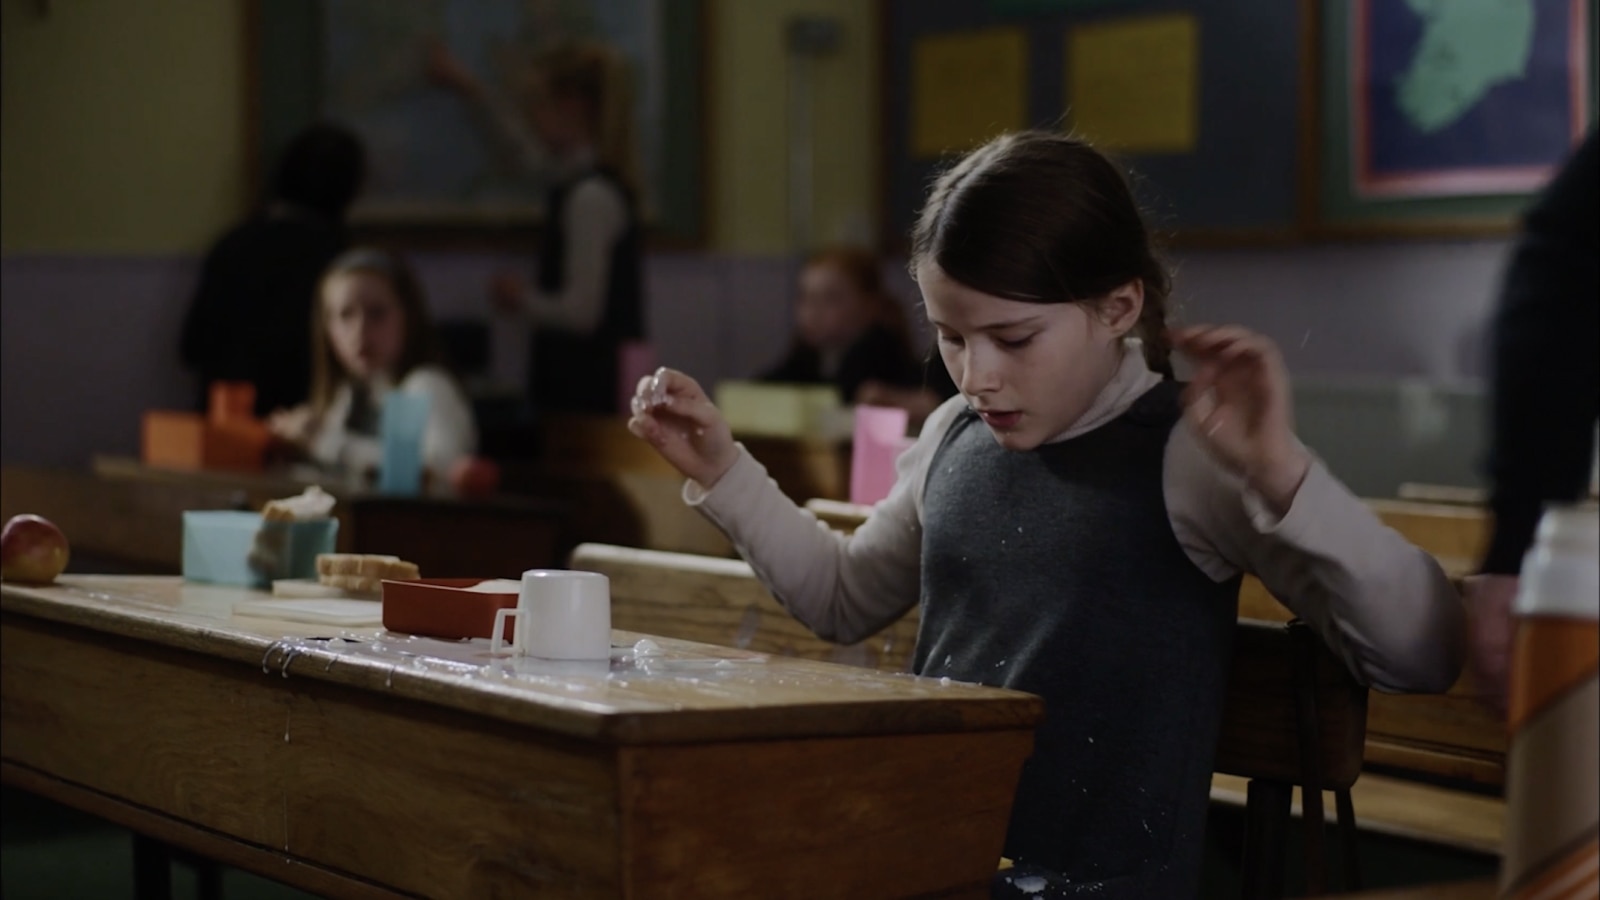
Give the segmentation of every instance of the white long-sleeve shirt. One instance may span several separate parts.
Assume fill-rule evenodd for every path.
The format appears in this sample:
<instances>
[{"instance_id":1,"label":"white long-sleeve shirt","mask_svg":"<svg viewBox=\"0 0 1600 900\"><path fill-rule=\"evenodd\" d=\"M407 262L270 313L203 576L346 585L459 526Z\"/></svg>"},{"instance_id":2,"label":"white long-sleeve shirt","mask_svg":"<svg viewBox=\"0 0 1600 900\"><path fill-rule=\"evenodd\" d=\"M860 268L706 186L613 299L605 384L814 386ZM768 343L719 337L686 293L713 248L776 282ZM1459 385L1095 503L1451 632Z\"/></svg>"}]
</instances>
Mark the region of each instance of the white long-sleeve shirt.
<instances>
[{"instance_id":1,"label":"white long-sleeve shirt","mask_svg":"<svg viewBox=\"0 0 1600 900\"><path fill-rule=\"evenodd\" d=\"M613 248L627 230L629 217L627 200L609 180L593 176L595 161L593 150L580 151L568 159L555 159L533 133L519 112L498 93L487 91L481 97L480 115L523 171L574 180L559 227L565 231L564 285L557 294L530 289L523 298L524 311L536 327L552 328L584 335L592 334L599 327L605 311L606 292Z\"/></svg>"},{"instance_id":2,"label":"white long-sleeve shirt","mask_svg":"<svg viewBox=\"0 0 1600 900\"><path fill-rule=\"evenodd\" d=\"M439 366L422 366L413 370L396 387L380 376L371 386L373 403L381 406L384 396L395 390L428 398L428 416L423 435L423 459L426 466L437 475L445 475L456 461L477 452L478 435L474 417L466 397L451 376ZM309 450L312 457L323 465L342 466L358 470L379 466L382 458L381 437L351 433L346 426L354 396L352 386L346 381L337 388L327 409L316 426Z\"/></svg>"},{"instance_id":3,"label":"white long-sleeve shirt","mask_svg":"<svg viewBox=\"0 0 1600 900\"><path fill-rule=\"evenodd\" d=\"M1393 691L1443 692L1459 674L1464 646L1464 612L1457 590L1433 558L1384 525L1316 459L1284 515L1276 517L1239 477L1213 459L1183 422L1170 436L1163 461L1163 485L1169 522L1190 561L1218 583L1244 572L1254 574L1299 617L1312 625L1359 679L1376 688ZM898 460L896 485L852 537L834 532L786 497L754 458L741 448L739 460L708 492L692 482L685 486L685 499L723 529L766 585L796 618L824 638L853 644L893 622L919 601L923 489L935 451L965 403L958 395L929 417L917 442ZM1078 422L1052 440L1066 440L1114 421L1161 378L1147 368L1137 345L1129 345L1117 373Z\"/></svg>"}]
</instances>

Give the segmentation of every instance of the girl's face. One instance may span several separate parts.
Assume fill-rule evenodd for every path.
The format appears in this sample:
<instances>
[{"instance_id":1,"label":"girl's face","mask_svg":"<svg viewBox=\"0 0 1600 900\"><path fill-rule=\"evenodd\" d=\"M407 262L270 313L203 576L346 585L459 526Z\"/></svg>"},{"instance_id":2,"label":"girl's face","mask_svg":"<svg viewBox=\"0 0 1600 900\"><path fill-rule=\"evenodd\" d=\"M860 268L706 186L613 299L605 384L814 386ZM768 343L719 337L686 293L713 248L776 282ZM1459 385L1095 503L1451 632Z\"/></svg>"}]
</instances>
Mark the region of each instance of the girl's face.
<instances>
[{"instance_id":1,"label":"girl's face","mask_svg":"<svg viewBox=\"0 0 1600 900\"><path fill-rule=\"evenodd\" d=\"M1121 337L1137 319L1142 293L1132 307L1106 317L1084 303L1035 303L1010 300L983 293L950 279L935 263L919 263L916 274L930 322L937 331L940 355L967 403L981 414L999 445L1012 450L1032 450L1069 428L1085 413L1121 363Z\"/></svg>"},{"instance_id":2,"label":"girl's face","mask_svg":"<svg viewBox=\"0 0 1600 900\"><path fill-rule=\"evenodd\" d=\"M400 362L405 343L405 317L399 300L388 280L374 273L355 271L334 275L325 285L323 299L326 329L334 355L349 376L363 381L381 373L391 373Z\"/></svg>"},{"instance_id":3,"label":"girl's face","mask_svg":"<svg viewBox=\"0 0 1600 900\"><path fill-rule=\"evenodd\" d=\"M820 349L834 349L847 346L870 326L872 314L871 301L845 273L835 266L824 263L808 265L801 273L799 298L796 310L796 327L800 340L808 346Z\"/></svg>"}]
</instances>

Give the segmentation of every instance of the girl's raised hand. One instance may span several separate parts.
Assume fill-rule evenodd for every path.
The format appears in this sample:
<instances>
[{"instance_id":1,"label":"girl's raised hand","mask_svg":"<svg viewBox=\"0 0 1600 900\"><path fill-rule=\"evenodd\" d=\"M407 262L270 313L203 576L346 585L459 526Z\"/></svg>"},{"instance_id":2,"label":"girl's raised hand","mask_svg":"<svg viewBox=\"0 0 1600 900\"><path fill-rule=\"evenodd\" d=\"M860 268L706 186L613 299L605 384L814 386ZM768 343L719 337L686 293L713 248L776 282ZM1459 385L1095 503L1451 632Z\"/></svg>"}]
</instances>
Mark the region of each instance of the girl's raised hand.
<instances>
[{"instance_id":1,"label":"girl's raised hand","mask_svg":"<svg viewBox=\"0 0 1600 900\"><path fill-rule=\"evenodd\" d=\"M738 450L726 421L694 379L680 372L663 367L654 374L640 379L632 403L632 414L628 426L631 432L650 443L668 462L703 488L711 489L737 460Z\"/></svg>"},{"instance_id":2,"label":"girl's raised hand","mask_svg":"<svg viewBox=\"0 0 1600 900\"><path fill-rule=\"evenodd\" d=\"M1289 379L1279 351L1268 338L1239 327L1203 325L1174 330L1171 334L1173 346L1193 363L1194 374L1184 393L1185 418L1203 446L1222 464L1243 476L1254 490L1280 514L1287 511L1310 464L1310 456L1294 435Z\"/></svg>"}]
</instances>

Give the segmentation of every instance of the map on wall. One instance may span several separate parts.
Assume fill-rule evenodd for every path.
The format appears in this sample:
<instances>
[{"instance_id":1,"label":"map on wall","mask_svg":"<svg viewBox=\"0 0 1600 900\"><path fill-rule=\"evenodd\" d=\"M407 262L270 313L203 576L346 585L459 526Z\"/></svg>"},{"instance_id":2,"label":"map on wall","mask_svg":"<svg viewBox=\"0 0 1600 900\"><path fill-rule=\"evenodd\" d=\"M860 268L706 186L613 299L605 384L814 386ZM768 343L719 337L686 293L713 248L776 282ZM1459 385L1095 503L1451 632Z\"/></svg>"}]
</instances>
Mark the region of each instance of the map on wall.
<instances>
[{"instance_id":1,"label":"map on wall","mask_svg":"<svg viewBox=\"0 0 1600 900\"><path fill-rule=\"evenodd\" d=\"M1586 0L1356 0L1351 5L1350 77L1352 178L1356 195L1370 198L1507 194L1529 192L1543 184L1585 131L1589 101L1586 92L1589 76Z\"/></svg>"},{"instance_id":2,"label":"map on wall","mask_svg":"<svg viewBox=\"0 0 1600 900\"><path fill-rule=\"evenodd\" d=\"M630 62L647 209L653 209L661 161L664 108L660 25L656 0L326 0L321 5L322 113L353 128L366 141L371 161L370 181L357 215L370 220L418 218L482 220L537 216L554 173L528 164L528 156L500 136L486 111L432 82L426 69L430 48L441 43L514 111L517 88L534 53L571 36L605 40Z\"/></svg>"}]
</instances>

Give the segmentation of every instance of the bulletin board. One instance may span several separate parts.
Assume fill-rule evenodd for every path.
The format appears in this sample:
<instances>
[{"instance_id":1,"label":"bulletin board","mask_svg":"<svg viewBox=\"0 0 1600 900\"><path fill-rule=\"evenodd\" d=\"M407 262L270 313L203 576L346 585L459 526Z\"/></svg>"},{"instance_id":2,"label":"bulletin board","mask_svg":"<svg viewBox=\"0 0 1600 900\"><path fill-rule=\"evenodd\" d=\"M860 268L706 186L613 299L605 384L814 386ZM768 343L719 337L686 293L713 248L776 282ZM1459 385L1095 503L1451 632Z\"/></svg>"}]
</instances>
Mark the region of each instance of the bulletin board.
<instances>
[{"instance_id":1,"label":"bulletin board","mask_svg":"<svg viewBox=\"0 0 1600 900\"><path fill-rule=\"evenodd\" d=\"M482 110L429 81L425 63L429 42L440 41L475 74L510 100L510 85L536 51L561 37L599 38L618 49L632 71L636 130L644 169L641 205L653 235L669 243L696 244L703 237L706 133L703 90L703 0L570 0L556 4L530 4L517 0L255 0L251 4L255 116L253 136L256 176L260 180L292 133L320 117L343 123L361 135L369 151L369 186L351 216L358 228L440 235L533 226L542 221L544 196L555 174L516 166Z\"/></svg>"},{"instance_id":2,"label":"bulletin board","mask_svg":"<svg viewBox=\"0 0 1600 900\"><path fill-rule=\"evenodd\" d=\"M1181 243L1257 243L1290 240L1302 233L1308 158L1302 148L1313 54L1304 52L1315 7L1296 0L883 0L885 63L884 215L886 244L903 248L928 185L950 157L1000 131L1023 127L1067 128L1092 140L1131 172L1137 196L1156 230Z\"/></svg>"}]
</instances>

